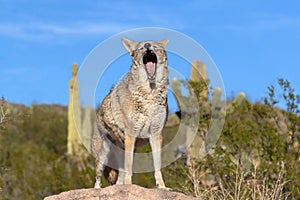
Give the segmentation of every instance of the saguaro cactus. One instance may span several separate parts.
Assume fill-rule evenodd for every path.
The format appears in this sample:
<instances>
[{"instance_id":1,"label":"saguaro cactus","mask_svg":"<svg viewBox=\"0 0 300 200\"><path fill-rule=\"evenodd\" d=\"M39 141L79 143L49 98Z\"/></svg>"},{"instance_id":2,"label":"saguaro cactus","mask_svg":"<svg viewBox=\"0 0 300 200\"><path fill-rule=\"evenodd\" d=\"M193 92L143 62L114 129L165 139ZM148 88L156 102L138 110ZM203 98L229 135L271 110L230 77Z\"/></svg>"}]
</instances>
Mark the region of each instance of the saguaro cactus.
<instances>
[{"instance_id":1,"label":"saguaro cactus","mask_svg":"<svg viewBox=\"0 0 300 200\"><path fill-rule=\"evenodd\" d=\"M199 102L204 102L208 100L208 77L207 73L206 66L203 62L196 60L195 59L192 63L190 73L190 82L192 85L192 86L196 92L197 94L197 90L199 90L197 95L198 97ZM193 87L193 82L194 83L198 83L198 88L197 88Z\"/></svg>"},{"instance_id":2,"label":"saguaro cactus","mask_svg":"<svg viewBox=\"0 0 300 200\"><path fill-rule=\"evenodd\" d=\"M202 157L206 154L209 149L205 143L209 143L210 142L205 140L211 138L206 136L209 130L209 125L210 117L216 120L222 119L225 115L233 112L235 108L239 106L245 98L245 93L239 93L233 101L229 104L226 107L222 105L221 98L220 100L222 91L220 88L215 88L212 94L211 102L208 98L208 89L209 79L206 70L205 64L199 61L193 61L191 66L190 79L189 83L192 88L197 96L200 109L203 114L202 115L200 120L198 132L194 138L191 138L188 130L186 130L186 139L187 164L191 165L192 160L197 158ZM182 94L180 81L176 79L172 79L172 89L177 101L179 106L182 106L179 104L184 104L184 106L194 106L187 103L190 96L185 96ZM212 127L209 131L215 131ZM185 110L189 110L189 108L184 108Z\"/></svg>"},{"instance_id":3,"label":"saguaro cactus","mask_svg":"<svg viewBox=\"0 0 300 200\"><path fill-rule=\"evenodd\" d=\"M72 63L72 77L70 81L69 82L69 95L68 116L68 143L67 145L68 155L80 155L82 150L82 145L80 137L79 132L81 129L81 116L80 101L79 97L80 93L79 88L79 84L76 77L77 76L78 68L78 64L74 63L73 65Z\"/></svg>"},{"instance_id":4,"label":"saguaro cactus","mask_svg":"<svg viewBox=\"0 0 300 200\"><path fill-rule=\"evenodd\" d=\"M88 105L85 109L84 118L82 126L82 141L84 145L87 149L89 151L91 151L91 145L93 129L92 130L93 121L92 108L89 106Z\"/></svg>"}]
</instances>

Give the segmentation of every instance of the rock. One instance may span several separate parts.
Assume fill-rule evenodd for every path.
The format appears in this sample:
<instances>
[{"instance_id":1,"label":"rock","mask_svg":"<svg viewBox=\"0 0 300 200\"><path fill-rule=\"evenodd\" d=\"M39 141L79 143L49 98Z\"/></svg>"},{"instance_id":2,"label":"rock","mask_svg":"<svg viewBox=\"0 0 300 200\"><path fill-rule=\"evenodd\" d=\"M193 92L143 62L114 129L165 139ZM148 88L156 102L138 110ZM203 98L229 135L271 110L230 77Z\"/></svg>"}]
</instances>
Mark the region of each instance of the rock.
<instances>
[{"instance_id":1,"label":"rock","mask_svg":"<svg viewBox=\"0 0 300 200\"><path fill-rule=\"evenodd\" d=\"M92 189L81 189L64 192L60 194L47 197L43 200L161 200L196 200L195 197L185 195L181 193L169 191L161 189L150 189L135 185L115 185L104 188L98 189L90 188Z\"/></svg>"}]
</instances>

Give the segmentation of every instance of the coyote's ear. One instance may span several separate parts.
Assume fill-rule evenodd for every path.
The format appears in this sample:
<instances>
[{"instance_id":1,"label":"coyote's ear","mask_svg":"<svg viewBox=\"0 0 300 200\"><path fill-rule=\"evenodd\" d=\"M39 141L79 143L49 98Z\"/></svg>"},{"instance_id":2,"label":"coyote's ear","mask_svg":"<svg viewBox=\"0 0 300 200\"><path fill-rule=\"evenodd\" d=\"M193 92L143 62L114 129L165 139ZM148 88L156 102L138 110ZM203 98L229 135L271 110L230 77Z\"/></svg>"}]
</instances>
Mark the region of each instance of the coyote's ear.
<instances>
[{"instance_id":1,"label":"coyote's ear","mask_svg":"<svg viewBox=\"0 0 300 200\"><path fill-rule=\"evenodd\" d=\"M166 48L166 47L169 41L168 39L163 39L165 40L159 41L160 45L161 43L164 48L165 50Z\"/></svg>"},{"instance_id":2,"label":"coyote's ear","mask_svg":"<svg viewBox=\"0 0 300 200\"><path fill-rule=\"evenodd\" d=\"M126 38L122 38L122 42L127 51L128 51L131 55L133 51L136 50L136 46L138 45L138 42L133 41Z\"/></svg>"}]
</instances>

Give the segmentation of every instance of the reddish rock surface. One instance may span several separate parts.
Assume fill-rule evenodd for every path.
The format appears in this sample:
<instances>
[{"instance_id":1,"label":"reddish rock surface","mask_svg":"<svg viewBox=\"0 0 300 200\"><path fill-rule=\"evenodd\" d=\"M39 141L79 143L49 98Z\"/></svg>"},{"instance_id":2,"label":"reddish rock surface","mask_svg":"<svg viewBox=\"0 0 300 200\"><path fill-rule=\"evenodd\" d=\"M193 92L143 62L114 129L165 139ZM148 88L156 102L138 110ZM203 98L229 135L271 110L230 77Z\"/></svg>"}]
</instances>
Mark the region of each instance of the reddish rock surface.
<instances>
[{"instance_id":1,"label":"reddish rock surface","mask_svg":"<svg viewBox=\"0 0 300 200\"><path fill-rule=\"evenodd\" d=\"M185 195L181 193L175 192L159 189L149 189L145 188L135 185L115 185L104 188L98 189L90 188L92 189L81 189L64 192L60 194L47 197L43 200L196 200L195 197Z\"/></svg>"}]
</instances>

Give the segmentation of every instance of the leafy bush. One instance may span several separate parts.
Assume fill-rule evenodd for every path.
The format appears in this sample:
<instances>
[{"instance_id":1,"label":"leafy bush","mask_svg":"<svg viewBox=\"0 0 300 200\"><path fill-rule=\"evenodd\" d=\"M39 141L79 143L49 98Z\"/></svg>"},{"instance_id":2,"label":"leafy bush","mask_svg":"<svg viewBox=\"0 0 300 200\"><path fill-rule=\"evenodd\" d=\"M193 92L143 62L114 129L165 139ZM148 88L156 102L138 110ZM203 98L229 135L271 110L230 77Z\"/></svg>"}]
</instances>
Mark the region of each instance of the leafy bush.
<instances>
[{"instance_id":1,"label":"leafy bush","mask_svg":"<svg viewBox=\"0 0 300 200\"><path fill-rule=\"evenodd\" d=\"M34 105L29 108L18 105L13 105L22 113L29 113L29 115L20 115L16 117L8 124L6 130L0 134L0 177L1 199L39 199L52 194L75 188L92 187L94 176L92 158L80 162L65 156L67 140L67 111L66 107L55 105Z\"/></svg>"}]
</instances>

